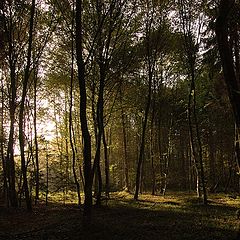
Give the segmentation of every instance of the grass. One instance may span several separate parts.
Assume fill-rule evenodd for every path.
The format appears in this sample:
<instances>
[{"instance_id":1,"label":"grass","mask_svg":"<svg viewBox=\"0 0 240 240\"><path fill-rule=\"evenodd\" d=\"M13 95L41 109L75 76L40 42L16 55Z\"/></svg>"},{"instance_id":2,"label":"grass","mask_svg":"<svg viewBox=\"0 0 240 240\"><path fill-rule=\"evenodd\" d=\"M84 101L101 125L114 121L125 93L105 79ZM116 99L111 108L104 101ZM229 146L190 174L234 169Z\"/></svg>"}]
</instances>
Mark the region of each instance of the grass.
<instances>
[{"instance_id":1,"label":"grass","mask_svg":"<svg viewBox=\"0 0 240 240\"><path fill-rule=\"evenodd\" d=\"M9 239L54 239L58 239L115 240L125 239L136 240L195 240L238 240L240 221L236 216L236 210L240 208L240 198L232 199L225 195L221 194L209 196L210 200L208 206L203 206L195 196L191 194L181 193L170 193L166 196L141 195L138 201L134 201L132 195L124 192L111 194L111 199L107 201L103 201L103 207L93 209L92 223L87 227L83 228L81 221L82 209L77 207L75 203L70 203L63 205L53 201L47 207L41 204L34 208L33 213L28 213L23 209L16 210L10 209L0 208L0 239L8 240Z\"/></svg>"}]
</instances>

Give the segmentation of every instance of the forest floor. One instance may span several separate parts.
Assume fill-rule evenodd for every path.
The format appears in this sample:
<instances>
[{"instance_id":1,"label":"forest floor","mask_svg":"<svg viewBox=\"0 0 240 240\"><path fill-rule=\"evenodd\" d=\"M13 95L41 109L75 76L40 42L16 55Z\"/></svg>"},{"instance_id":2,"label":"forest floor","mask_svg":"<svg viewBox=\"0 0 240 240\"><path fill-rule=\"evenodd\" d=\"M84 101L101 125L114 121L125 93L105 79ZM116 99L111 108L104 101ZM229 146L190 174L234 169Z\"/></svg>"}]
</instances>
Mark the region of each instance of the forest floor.
<instances>
[{"instance_id":1,"label":"forest floor","mask_svg":"<svg viewBox=\"0 0 240 240\"><path fill-rule=\"evenodd\" d=\"M20 239L35 240L75 239L92 240L159 240L219 240L235 240L240 239L240 221L237 217L236 211L240 208L240 196L235 199L228 195L218 194L209 196L209 205L205 206L192 194L184 193L169 193L165 196L140 195L139 201L134 201L133 196L124 192L111 194L111 199L103 202L103 206L99 208L94 207L93 211L92 222L90 226L83 228L82 221L82 209L77 207L74 203L59 204L53 201L46 207L43 203L35 206L33 212L29 213L24 209L8 209L0 206L0 240Z\"/></svg>"}]
</instances>

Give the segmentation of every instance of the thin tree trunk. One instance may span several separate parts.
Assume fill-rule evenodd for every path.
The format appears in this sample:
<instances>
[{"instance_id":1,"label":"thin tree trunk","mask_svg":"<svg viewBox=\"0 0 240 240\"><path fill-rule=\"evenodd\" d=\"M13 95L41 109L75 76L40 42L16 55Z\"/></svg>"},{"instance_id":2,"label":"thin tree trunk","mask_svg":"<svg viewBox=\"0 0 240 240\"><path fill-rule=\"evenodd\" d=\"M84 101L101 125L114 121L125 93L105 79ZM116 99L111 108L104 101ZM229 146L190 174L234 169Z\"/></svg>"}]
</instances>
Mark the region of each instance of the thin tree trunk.
<instances>
[{"instance_id":1,"label":"thin tree trunk","mask_svg":"<svg viewBox=\"0 0 240 240\"><path fill-rule=\"evenodd\" d=\"M78 200L78 204L80 207L81 203L80 186L77 176L76 171L76 155L73 138L73 121L72 116L73 98L73 89L74 71L74 49L74 40L72 35L72 43L71 50L72 55L71 64L71 74L70 91L70 95L69 114L69 134L70 142L72 153L72 169L77 192ZM74 22L74 17L72 20L72 28L73 30Z\"/></svg>"},{"instance_id":2,"label":"thin tree trunk","mask_svg":"<svg viewBox=\"0 0 240 240\"><path fill-rule=\"evenodd\" d=\"M188 117L189 125L190 145L192 152L197 178L197 192L199 197L203 194L203 203L207 205L207 198L205 182L205 177L203 163L202 150L202 146L196 110L195 72L195 68L197 55L196 48L196 43L194 42L193 35L191 28L190 28L193 24L190 16L188 11L185 7L184 1L180 0L179 2L180 6L180 12L182 28L184 33L185 46L185 50L188 62L188 68L190 80L190 86L188 100ZM194 135L196 135L196 142L195 140ZM202 189L202 193L201 192Z\"/></svg>"},{"instance_id":3,"label":"thin tree trunk","mask_svg":"<svg viewBox=\"0 0 240 240\"><path fill-rule=\"evenodd\" d=\"M45 145L46 143L46 187L45 198L45 202L46 206L48 205L48 201L49 187L49 159L48 150L48 146L47 139Z\"/></svg>"},{"instance_id":4,"label":"thin tree trunk","mask_svg":"<svg viewBox=\"0 0 240 240\"><path fill-rule=\"evenodd\" d=\"M9 201L8 192L7 180L6 169L6 161L4 151L4 144L5 140L4 131L4 97L3 83L2 82L1 89L1 131L0 135L1 147L1 156L2 160L3 178L3 195L5 203L9 204L8 203Z\"/></svg>"},{"instance_id":5,"label":"thin tree trunk","mask_svg":"<svg viewBox=\"0 0 240 240\"><path fill-rule=\"evenodd\" d=\"M10 26L8 38L9 45L9 49L8 56L9 54L10 76L10 90L11 94L9 102L10 124L7 152L6 163L6 172L8 187L8 193L11 207L18 207L18 203L15 182L15 171L14 150L14 144L15 122L16 100L16 87L17 89L16 82L16 67L15 63L13 46L12 31L12 18L10 18Z\"/></svg>"},{"instance_id":6,"label":"thin tree trunk","mask_svg":"<svg viewBox=\"0 0 240 240\"><path fill-rule=\"evenodd\" d=\"M237 126L237 124L235 124L235 145L234 143L235 150L235 154L236 164L239 171L240 169L240 164L239 166L240 162L240 135L239 130Z\"/></svg>"},{"instance_id":7,"label":"thin tree trunk","mask_svg":"<svg viewBox=\"0 0 240 240\"><path fill-rule=\"evenodd\" d=\"M96 175L95 173L95 186L96 190L95 191L96 201L96 205L99 206L101 205L101 201L102 185L102 180L100 164L101 145L101 134L99 131L99 126L98 126L98 131L96 137L96 151L94 161L94 163L92 175L93 176L95 171ZM98 118L100 116L97 116L97 120ZM99 125L99 121L98 122L97 126L98 124ZM98 107L97 108L98 110Z\"/></svg>"},{"instance_id":8,"label":"thin tree trunk","mask_svg":"<svg viewBox=\"0 0 240 240\"><path fill-rule=\"evenodd\" d=\"M70 138L70 142L72 153L72 168L74 179L74 180L76 187L78 199L78 204L80 207L81 203L80 186L80 184L79 184L76 172L76 154L73 141L72 138L72 130L73 132L72 127L73 127L72 124L72 115L71 113L72 109L71 109L72 107L70 107L69 118L69 130ZM69 105L71 106L71 104Z\"/></svg>"},{"instance_id":9,"label":"thin tree trunk","mask_svg":"<svg viewBox=\"0 0 240 240\"><path fill-rule=\"evenodd\" d=\"M36 171L35 176L36 180L35 195L35 203L36 205L39 199L39 188L40 184L39 179L39 150L38 146L37 129L37 73L34 78L34 114L33 118L34 126L34 134L35 152L35 157Z\"/></svg>"},{"instance_id":10,"label":"thin tree trunk","mask_svg":"<svg viewBox=\"0 0 240 240\"><path fill-rule=\"evenodd\" d=\"M151 103L152 93L152 88L153 74L155 65L156 57L156 52L158 51L153 52L153 47L151 44L150 37L153 20L154 9L150 9L149 3L147 1L147 10L148 8L146 23L146 50L147 54L146 59L147 68L148 80L148 93L147 100L144 117L142 132L140 147L139 157L138 159L136 177L136 185L134 197L135 200L138 200L139 189L140 185L141 176L141 171L143 163L144 158L145 146L145 141L147 126L149 112Z\"/></svg>"},{"instance_id":11,"label":"thin tree trunk","mask_svg":"<svg viewBox=\"0 0 240 240\"><path fill-rule=\"evenodd\" d=\"M153 135L154 129L155 112L155 98L154 100L152 110L151 126L150 129L150 150L151 164L152 180L152 195L155 195L156 183L156 175L155 171L154 156L154 133Z\"/></svg>"},{"instance_id":12,"label":"thin tree trunk","mask_svg":"<svg viewBox=\"0 0 240 240\"><path fill-rule=\"evenodd\" d=\"M210 191L213 192L217 189L215 189L216 181L216 171L215 154L215 149L213 135L212 126L210 126L208 139L208 143L209 159L209 173L210 175L209 180L211 187L210 186Z\"/></svg>"},{"instance_id":13,"label":"thin tree trunk","mask_svg":"<svg viewBox=\"0 0 240 240\"><path fill-rule=\"evenodd\" d=\"M108 149L106 137L105 130L103 132L103 138L104 154L105 170L105 188L106 198L110 198L110 194L109 196L110 190L110 184L109 167L109 162Z\"/></svg>"},{"instance_id":14,"label":"thin tree trunk","mask_svg":"<svg viewBox=\"0 0 240 240\"><path fill-rule=\"evenodd\" d=\"M68 131L69 129L69 121L68 117L69 113L67 115L68 105L68 92L66 87L65 92L65 99L64 104L65 102L65 107L64 111L66 114L64 116L64 121L65 127L64 131L65 143L65 155L64 153L66 163L65 170L65 191L66 197L68 194L70 181L71 173L70 169L69 148L69 143L68 138L70 134Z\"/></svg>"},{"instance_id":15,"label":"thin tree trunk","mask_svg":"<svg viewBox=\"0 0 240 240\"><path fill-rule=\"evenodd\" d=\"M207 205L207 196L205 182L205 177L203 165L202 151L202 147L198 123L196 112L196 103L195 82L195 74L193 68L192 63L190 63L191 67L191 82L189 95L188 104L188 119L189 123L190 143L194 164L195 172L196 170L197 191L198 197L201 197L203 193L203 203ZM193 114L194 123L196 130L196 134L198 150L198 158L197 155L197 151L195 146L193 130L193 124L191 116ZM191 108L191 103L193 103L193 105ZM193 95L193 100L192 98ZM199 163L198 161L199 158Z\"/></svg>"},{"instance_id":16,"label":"thin tree trunk","mask_svg":"<svg viewBox=\"0 0 240 240\"><path fill-rule=\"evenodd\" d=\"M163 191L162 176L163 174L162 161L162 146L161 142L162 144L161 140L162 142L161 135L162 135L161 132L161 119L162 118L158 117L158 123L157 130L158 138L157 136L158 140L158 146L159 162L159 167L160 183L160 191L161 195Z\"/></svg>"},{"instance_id":17,"label":"thin tree trunk","mask_svg":"<svg viewBox=\"0 0 240 240\"><path fill-rule=\"evenodd\" d=\"M180 134L179 138L180 142L180 147L179 151L180 151L181 169L183 178L183 181L181 183L183 187L184 190L187 190L186 175L187 177L186 171L186 167L185 154L185 150L187 150L187 146L185 145L184 136L185 138L184 132L181 128L180 130Z\"/></svg>"},{"instance_id":18,"label":"thin tree trunk","mask_svg":"<svg viewBox=\"0 0 240 240\"><path fill-rule=\"evenodd\" d=\"M207 195L205 179L205 173L203 163L203 159L202 152L203 154L201 139L200 134L198 121L196 111L196 100L195 87L195 83L194 86L194 94L193 98L194 103L193 110L194 119L196 127L196 135L198 144L199 152L198 150L199 158L200 169L201 185L203 193L203 204L206 205L207 205Z\"/></svg>"},{"instance_id":19,"label":"thin tree trunk","mask_svg":"<svg viewBox=\"0 0 240 240\"><path fill-rule=\"evenodd\" d=\"M100 83L98 96L97 111L97 125L98 129L97 138L97 149L95 157L94 164L96 163L96 167L98 174L97 173L98 181L98 191L97 196L96 205L101 205L101 199L102 185L102 181L100 164L101 144L102 137L104 129L103 118L103 96L104 92L105 72L105 67L102 61L99 65L100 71Z\"/></svg>"},{"instance_id":20,"label":"thin tree trunk","mask_svg":"<svg viewBox=\"0 0 240 240\"><path fill-rule=\"evenodd\" d=\"M172 135L172 131L173 121L172 116L171 116L169 132L168 133L168 140L167 153L165 165L165 170L163 174L164 176L164 185L162 193L164 197L165 196L167 188L167 184L169 169L169 164L171 157L172 140L171 135Z\"/></svg>"},{"instance_id":21,"label":"thin tree trunk","mask_svg":"<svg viewBox=\"0 0 240 240\"><path fill-rule=\"evenodd\" d=\"M151 86L152 78L152 74L150 71L149 76L149 80L148 95L147 104L146 106L144 119L142 133L140 149L138 161L137 167L136 178L136 187L134 197L135 200L138 200L139 190L140 186L141 172L144 156L145 144L145 139L147 126L148 116L150 108L151 96L151 91L152 93Z\"/></svg>"},{"instance_id":22,"label":"thin tree trunk","mask_svg":"<svg viewBox=\"0 0 240 240\"><path fill-rule=\"evenodd\" d=\"M96 151L95 155L97 153L98 139L98 126L96 113L95 106L95 102L96 88L96 84L94 80L93 80L91 88L91 101L92 115L94 131L95 141ZM94 197L97 197L98 191L98 171L94 163L94 171L93 175L94 187Z\"/></svg>"},{"instance_id":23,"label":"thin tree trunk","mask_svg":"<svg viewBox=\"0 0 240 240\"><path fill-rule=\"evenodd\" d=\"M129 168L128 157L127 140L126 123L126 117L124 113L123 107L123 103L122 88L120 88L120 92L121 110L121 114L122 126L123 136L124 154L124 186L125 184L124 189L125 191L129 191Z\"/></svg>"}]
</instances>

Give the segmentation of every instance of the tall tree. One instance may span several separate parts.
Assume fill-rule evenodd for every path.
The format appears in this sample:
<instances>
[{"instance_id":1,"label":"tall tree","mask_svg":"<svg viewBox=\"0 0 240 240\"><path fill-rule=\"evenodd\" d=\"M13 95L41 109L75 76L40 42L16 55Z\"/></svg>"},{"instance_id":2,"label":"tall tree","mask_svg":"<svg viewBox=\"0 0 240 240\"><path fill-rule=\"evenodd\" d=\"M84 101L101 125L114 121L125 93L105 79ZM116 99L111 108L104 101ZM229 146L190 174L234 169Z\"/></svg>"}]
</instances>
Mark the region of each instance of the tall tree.
<instances>
[{"instance_id":1,"label":"tall tree","mask_svg":"<svg viewBox=\"0 0 240 240\"><path fill-rule=\"evenodd\" d=\"M74 22L74 17L72 17L72 28L71 51L71 71L70 90L70 94L69 113L69 134L70 142L72 153L72 169L75 183L77 192L78 200L78 205L80 206L81 203L80 186L77 175L76 170L76 147L73 145L75 144L74 139L73 116L72 118L73 112L73 96L74 78L74 38L73 34Z\"/></svg>"},{"instance_id":2,"label":"tall tree","mask_svg":"<svg viewBox=\"0 0 240 240\"><path fill-rule=\"evenodd\" d=\"M33 38L34 26L35 4L35 0L32 0L31 6L30 19L29 24L30 22L29 31L28 46L26 60L26 65L24 73L24 76L22 84L22 95L20 104L19 115L19 138L21 157L21 168L23 176L23 188L24 190L27 207L27 208L30 212L32 210L32 206L29 191L27 177L27 167L25 157L25 144L24 123L24 115L25 103L29 85L30 75L31 71L30 70L31 64L32 50Z\"/></svg>"},{"instance_id":3,"label":"tall tree","mask_svg":"<svg viewBox=\"0 0 240 240\"><path fill-rule=\"evenodd\" d=\"M145 143L145 139L147 126L149 112L150 108L152 93L152 86L153 76L155 64L156 59L154 55L152 45L150 41L150 36L152 31L154 15L155 12L153 1L147 1L146 4L146 21L145 25L146 51L146 60L147 70L148 86L148 90L147 101L145 109L144 116L142 131L140 146L140 150L138 159L136 177L136 187L134 197L135 200L139 199L138 198L140 185L141 173L142 166L144 158Z\"/></svg>"},{"instance_id":4,"label":"tall tree","mask_svg":"<svg viewBox=\"0 0 240 240\"><path fill-rule=\"evenodd\" d=\"M9 95L9 103L10 127L8 140L8 144L6 158L6 171L8 186L8 191L9 199L11 206L16 207L18 206L18 203L15 182L15 172L14 149L14 143L15 127L16 105L17 83L16 69L17 61L17 57L16 48L14 42L15 42L14 35L14 30L16 22L16 16L14 16L14 11L15 11L13 2L6 2L3 6L4 28L6 35L7 40L6 43L6 49L8 58L8 62L10 74Z\"/></svg>"},{"instance_id":5,"label":"tall tree","mask_svg":"<svg viewBox=\"0 0 240 240\"><path fill-rule=\"evenodd\" d=\"M240 93L239 66L240 63L239 58L239 30L240 32L238 16L239 12L239 3L234 0L220 0L219 10L219 14L216 20L216 32L218 47L222 64L224 78L227 88L230 101L234 115L235 119L236 127L236 132L235 134L236 138L235 143L236 159L238 171L240 174L240 146L239 142L240 136ZM233 40L233 34L232 30L233 26L238 28L236 32ZM235 46L231 43L235 40Z\"/></svg>"},{"instance_id":6,"label":"tall tree","mask_svg":"<svg viewBox=\"0 0 240 240\"><path fill-rule=\"evenodd\" d=\"M86 216L86 220L89 220L91 216L92 202L92 178L91 155L91 139L88 127L87 116L87 110L86 112L87 104L86 84L85 73L85 65L83 55L83 27L82 23L83 1L81 0L76 0L76 53L78 72L78 76L80 92L80 117L81 127L83 142L84 173L85 184L84 187L85 198L84 203L84 216Z\"/></svg>"},{"instance_id":7,"label":"tall tree","mask_svg":"<svg viewBox=\"0 0 240 240\"><path fill-rule=\"evenodd\" d=\"M207 204L207 195L206 190L205 175L203 161L203 154L201 138L200 133L199 124L196 111L196 70L198 47L199 43L198 41L200 32L197 32L197 36L194 36L194 28L196 29L195 25L197 25L199 30L201 27L201 17L198 17L198 22L194 22L196 17L194 12L199 10L190 8L195 5L195 9L198 5L193 1L189 1L181 0L179 2L180 12L180 16L183 33L184 39L184 46L187 63L188 74L190 79L188 101L188 113L189 129L190 141L191 149L196 171L197 179L197 191L199 196L203 196L203 200L204 204Z\"/></svg>"}]
</instances>

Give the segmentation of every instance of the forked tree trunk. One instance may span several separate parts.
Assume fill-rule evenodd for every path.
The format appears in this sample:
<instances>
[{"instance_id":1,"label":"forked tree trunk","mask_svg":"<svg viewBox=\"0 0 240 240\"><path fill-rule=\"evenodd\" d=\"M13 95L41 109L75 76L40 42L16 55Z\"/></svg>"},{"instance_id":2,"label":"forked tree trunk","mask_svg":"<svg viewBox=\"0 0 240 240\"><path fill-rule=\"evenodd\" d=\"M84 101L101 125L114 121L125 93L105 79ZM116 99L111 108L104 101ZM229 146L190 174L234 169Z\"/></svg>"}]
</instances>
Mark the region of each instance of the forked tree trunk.
<instances>
[{"instance_id":1,"label":"forked tree trunk","mask_svg":"<svg viewBox=\"0 0 240 240\"><path fill-rule=\"evenodd\" d=\"M147 103L146 105L144 119L142 133L141 139L139 156L137 165L136 180L136 184L134 198L136 200L138 200L139 191L140 187L141 174L142 166L144 158L145 144L145 139L147 126L149 110L150 110L151 96L151 92L152 92L151 88L152 78L152 72L149 72L149 79L148 96Z\"/></svg>"},{"instance_id":2,"label":"forked tree trunk","mask_svg":"<svg viewBox=\"0 0 240 240\"><path fill-rule=\"evenodd\" d=\"M144 116L144 117L141 140L140 145L140 149L137 166L136 178L136 182L134 198L136 200L138 200L139 189L140 185L141 176L141 172L144 158L145 146L145 140L147 128L148 118L151 103L152 95L152 88L153 76L156 59L156 55L157 49L154 51L151 40L150 39L153 21L154 9L150 9L150 4L151 3L147 2L147 6L146 27L145 37L146 45L146 50L147 54L146 58L148 85L148 94L147 99Z\"/></svg>"},{"instance_id":3,"label":"forked tree trunk","mask_svg":"<svg viewBox=\"0 0 240 240\"><path fill-rule=\"evenodd\" d=\"M207 198L204 168L203 165L202 146L200 134L198 121L196 111L196 91L195 84L196 78L195 74L196 68L196 57L197 59L196 45L197 45L193 37L194 33L192 32L191 28L194 24L191 19L189 14L189 9L186 9L185 2L181 0L179 2L181 22L183 31L185 52L187 59L188 68L188 72L190 80L190 86L188 100L188 116L189 126L190 144L195 167L196 171L197 179L197 192L199 196L203 196L203 203L207 205Z\"/></svg>"}]
</instances>

